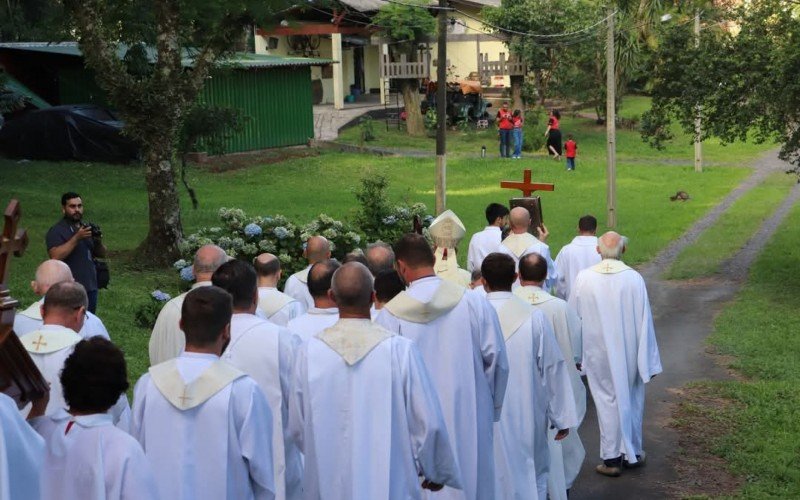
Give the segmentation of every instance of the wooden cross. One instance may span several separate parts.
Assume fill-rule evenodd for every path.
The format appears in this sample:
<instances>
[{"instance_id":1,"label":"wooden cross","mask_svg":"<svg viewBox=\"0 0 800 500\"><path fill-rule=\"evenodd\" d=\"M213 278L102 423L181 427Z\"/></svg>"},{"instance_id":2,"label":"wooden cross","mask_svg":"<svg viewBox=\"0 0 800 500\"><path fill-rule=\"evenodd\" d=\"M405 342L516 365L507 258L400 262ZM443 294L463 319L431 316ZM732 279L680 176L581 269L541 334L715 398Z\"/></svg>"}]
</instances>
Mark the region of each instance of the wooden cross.
<instances>
[{"instance_id":1,"label":"wooden cross","mask_svg":"<svg viewBox=\"0 0 800 500\"><path fill-rule=\"evenodd\" d=\"M22 255L28 244L28 236L26 230L17 228L21 215L20 207L18 200L12 199L9 203L4 213L4 226L1 240L0 241L0 289L6 285L10 266L10 258L11 254L18 257Z\"/></svg>"},{"instance_id":2,"label":"wooden cross","mask_svg":"<svg viewBox=\"0 0 800 500\"><path fill-rule=\"evenodd\" d=\"M554 191L554 184L550 183L535 183L531 181L531 169L526 169L523 173L523 182L511 181L501 181L500 186L501 188L512 189L517 189L522 191L524 197L530 197L532 192L539 190L546 191Z\"/></svg>"},{"instance_id":3,"label":"wooden cross","mask_svg":"<svg viewBox=\"0 0 800 500\"><path fill-rule=\"evenodd\" d=\"M43 336L40 334L37 340L32 343L32 344L36 346L36 350L39 351L39 349L44 345L45 347L48 343L43 340Z\"/></svg>"}]
</instances>

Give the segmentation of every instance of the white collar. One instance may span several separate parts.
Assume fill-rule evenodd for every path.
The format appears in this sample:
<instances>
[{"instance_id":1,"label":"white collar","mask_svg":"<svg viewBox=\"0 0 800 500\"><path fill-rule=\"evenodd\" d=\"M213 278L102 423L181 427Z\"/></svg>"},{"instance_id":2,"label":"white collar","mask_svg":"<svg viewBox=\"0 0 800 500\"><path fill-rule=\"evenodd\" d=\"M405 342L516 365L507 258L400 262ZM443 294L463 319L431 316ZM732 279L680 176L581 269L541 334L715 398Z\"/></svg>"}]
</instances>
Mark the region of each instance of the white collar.
<instances>
[{"instance_id":1,"label":"white collar","mask_svg":"<svg viewBox=\"0 0 800 500\"><path fill-rule=\"evenodd\" d=\"M412 282L408 287L408 289L410 289L418 285L427 283L435 281L441 281L441 278L435 275L431 275L433 276L429 276L421 278L420 278Z\"/></svg>"},{"instance_id":2,"label":"white collar","mask_svg":"<svg viewBox=\"0 0 800 500\"><path fill-rule=\"evenodd\" d=\"M324 308L313 307L307 310L307 314L323 315L329 315L338 314L338 307Z\"/></svg>"},{"instance_id":3,"label":"white collar","mask_svg":"<svg viewBox=\"0 0 800 500\"><path fill-rule=\"evenodd\" d=\"M495 292L488 292L486 296L488 300L506 300L512 297L514 293L507 291L499 291Z\"/></svg>"},{"instance_id":4,"label":"white collar","mask_svg":"<svg viewBox=\"0 0 800 500\"><path fill-rule=\"evenodd\" d=\"M37 330L49 330L54 331L69 330L67 331L78 333L73 330L69 328L62 325L50 324L44 324Z\"/></svg>"},{"instance_id":5,"label":"white collar","mask_svg":"<svg viewBox=\"0 0 800 500\"><path fill-rule=\"evenodd\" d=\"M179 358L180 357L199 359L206 359L214 361L221 358L215 354L211 353L187 352L185 351L180 354Z\"/></svg>"}]
</instances>

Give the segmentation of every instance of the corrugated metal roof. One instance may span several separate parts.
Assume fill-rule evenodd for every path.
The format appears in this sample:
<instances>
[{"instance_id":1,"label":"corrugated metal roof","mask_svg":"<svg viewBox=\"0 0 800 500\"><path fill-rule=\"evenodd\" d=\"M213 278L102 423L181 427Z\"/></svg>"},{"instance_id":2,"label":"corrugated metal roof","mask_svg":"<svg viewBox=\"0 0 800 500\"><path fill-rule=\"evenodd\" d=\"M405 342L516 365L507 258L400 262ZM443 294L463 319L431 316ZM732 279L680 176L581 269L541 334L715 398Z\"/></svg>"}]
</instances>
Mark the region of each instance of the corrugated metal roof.
<instances>
[{"instance_id":1,"label":"corrugated metal roof","mask_svg":"<svg viewBox=\"0 0 800 500\"><path fill-rule=\"evenodd\" d=\"M290 67L324 65L334 63L331 59L292 57L246 53L235 53L231 56L220 60L220 64L251 69L278 67ZM55 54L74 57L82 57L82 53L75 42L50 43L26 42L24 43L0 43L0 48ZM194 53L185 49L182 61L183 67L191 67L194 63L193 59ZM156 59L155 48L147 47L148 59L153 63ZM127 46L121 45L116 52L121 59L127 51Z\"/></svg>"}]
</instances>

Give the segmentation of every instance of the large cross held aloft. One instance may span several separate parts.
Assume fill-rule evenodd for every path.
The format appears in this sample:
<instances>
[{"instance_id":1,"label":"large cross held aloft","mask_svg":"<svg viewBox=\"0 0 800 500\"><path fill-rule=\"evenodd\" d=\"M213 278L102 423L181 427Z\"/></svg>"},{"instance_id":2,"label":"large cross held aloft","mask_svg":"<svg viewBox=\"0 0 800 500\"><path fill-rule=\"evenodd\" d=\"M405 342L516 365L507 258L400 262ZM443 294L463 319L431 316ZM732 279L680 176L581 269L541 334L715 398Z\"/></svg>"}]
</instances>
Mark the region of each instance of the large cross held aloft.
<instances>
[{"instance_id":1,"label":"large cross held aloft","mask_svg":"<svg viewBox=\"0 0 800 500\"><path fill-rule=\"evenodd\" d=\"M554 184L548 183L537 183L531 182L531 169L525 169L523 175L523 182L511 181L501 181L500 186L507 189L517 189L522 191L524 197L530 197L532 192L539 190L546 191L554 191Z\"/></svg>"}]
</instances>

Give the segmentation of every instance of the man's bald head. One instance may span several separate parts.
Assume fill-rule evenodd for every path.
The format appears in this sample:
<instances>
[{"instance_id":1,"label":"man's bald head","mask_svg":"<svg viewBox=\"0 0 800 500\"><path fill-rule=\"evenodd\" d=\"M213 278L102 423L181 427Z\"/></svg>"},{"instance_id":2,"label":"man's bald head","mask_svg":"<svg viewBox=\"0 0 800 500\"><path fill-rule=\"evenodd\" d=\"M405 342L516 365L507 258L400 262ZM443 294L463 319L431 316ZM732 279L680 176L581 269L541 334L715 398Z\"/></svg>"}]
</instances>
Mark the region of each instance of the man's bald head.
<instances>
[{"instance_id":1,"label":"man's bald head","mask_svg":"<svg viewBox=\"0 0 800 500\"><path fill-rule=\"evenodd\" d=\"M331 287L333 273L341 266L337 260L333 259L327 259L313 265L309 271L307 282L309 292L313 298L325 297Z\"/></svg>"},{"instance_id":2,"label":"man's bald head","mask_svg":"<svg viewBox=\"0 0 800 500\"><path fill-rule=\"evenodd\" d=\"M307 259L310 264L314 264L330 258L331 254L331 249L329 241L325 238L321 236L312 236L307 241L305 253Z\"/></svg>"},{"instance_id":3,"label":"man's bald head","mask_svg":"<svg viewBox=\"0 0 800 500\"><path fill-rule=\"evenodd\" d=\"M526 208L522 207L514 207L510 212L509 221L512 229L527 231L530 225L531 219L530 214Z\"/></svg>"},{"instance_id":4,"label":"man's bald head","mask_svg":"<svg viewBox=\"0 0 800 500\"><path fill-rule=\"evenodd\" d=\"M368 245L365 252L365 256L367 261L367 265L369 269L375 277L381 272L387 270L392 270L394 267L395 256L394 252L389 244L382 242L377 242Z\"/></svg>"},{"instance_id":5,"label":"man's bald head","mask_svg":"<svg viewBox=\"0 0 800 500\"><path fill-rule=\"evenodd\" d=\"M54 259L50 259L45 261L38 266L35 275L35 280L31 283L34 293L40 296L45 295L52 285L63 282L72 282L74 279L71 271L68 265L62 261Z\"/></svg>"},{"instance_id":6,"label":"man's bald head","mask_svg":"<svg viewBox=\"0 0 800 500\"><path fill-rule=\"evenodd\" d=\"M216 245L211 244L200 247L195 254L193 265L193 271L197 281L210 281L212 274L223 264L229 260L228 256L223 249Z\"/></svg>"},{"instance_id":7,"label":"man's bald head","mask_svg":"<svg viewBox=\"0 0 800 500\"><path fill-rule=\"evenodd\" d=\"M365 313L369 318L369 309L372 302L373 288L373 278L368 268L362 264L357 262L352 262L342 265L333 275L331 289L333 297L341 313L343 309L346 312L351 310Z\"/></svg>"},{"instance_id":8,"label":"man's bald head","mask_svg":"<svg viewBox=\"0 0 800 500\"><path fill-rule=\"evenodd\" d=\"M627 238L613 231L608 231L598 238L598 251L603 259L609 259L620 260L627 244Z\"/></svg>"},{"instance_id":9,"label":"man's bald head","mask_svg":"<svg viewBox=\"0 0 800 500\"><path fill-rule=\"evenodd\" d=\"M279 259L274 254L268 253L263 253L254 258L253 265L259 278L264 277L271 277L276 275L280 272L281 268Z\"/></svg>"},{"instance_id":10,"label":"man's bald head","mask_svg":"<svg viewBox=\"0 0 800 500\"><path fill-rule=\"evenodd\" d=\"M547 262L543 256L536 252L532 252L525 255L519 260L519 272L520 280L523 282L539 283L544 282L547 276Z\"/></svg>"}]
</instances>

